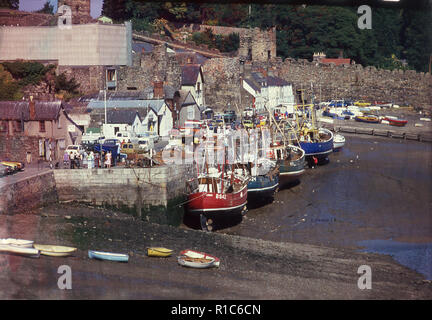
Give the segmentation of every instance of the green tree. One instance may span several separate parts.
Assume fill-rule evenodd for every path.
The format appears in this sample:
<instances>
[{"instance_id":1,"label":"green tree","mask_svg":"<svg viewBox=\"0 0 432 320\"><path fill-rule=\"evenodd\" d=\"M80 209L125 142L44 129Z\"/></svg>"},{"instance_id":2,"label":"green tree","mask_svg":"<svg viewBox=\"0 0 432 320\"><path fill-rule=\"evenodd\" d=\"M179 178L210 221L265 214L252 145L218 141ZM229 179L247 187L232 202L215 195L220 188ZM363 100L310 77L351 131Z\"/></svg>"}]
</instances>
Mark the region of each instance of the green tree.
<instances>
[{"instance_id":1,"label":"green tree","mask_svg":"<svg viewBox=\"0 0 432 320\"><path fill-rule=\"evenodd\" d=\"M36 11L38 13L54 14L54 6L50 4L49 0L48 2L47 0L44 5L41 9Z\"/></svg>"},{"instance_id":2,"label":"green tree","mask_svg":"<svg viewBox=\"0 0 432 320\"><path fill-rule=\"evenodd\" d=\"M18 10L19 6L19 0L0 0L0 8L6 8L11 9Z\"/></svg>"},{"instance_id":3,"label":"green tree","mask_svg":"<svg viewBox=\"0 0 432 320\"><path fill-rule=\"evenodd\" d=\"M19 100L22 98L22 94L18 82L14 80L11 74L0 64L0 100Z\"/></svg>"}]
</instances>

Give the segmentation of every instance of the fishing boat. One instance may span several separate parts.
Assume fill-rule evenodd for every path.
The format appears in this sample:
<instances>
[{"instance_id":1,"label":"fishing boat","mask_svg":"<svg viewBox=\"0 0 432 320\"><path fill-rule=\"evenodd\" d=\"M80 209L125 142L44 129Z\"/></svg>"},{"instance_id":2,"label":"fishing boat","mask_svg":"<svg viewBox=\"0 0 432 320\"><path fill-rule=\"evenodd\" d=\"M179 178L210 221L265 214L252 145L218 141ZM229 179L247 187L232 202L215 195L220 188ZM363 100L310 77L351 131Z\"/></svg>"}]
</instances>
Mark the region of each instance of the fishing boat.
<instances>
[{"instance_id":1,"label":"fishing boat","mask_svg":"<svg viewBox=\"0 0 432 320\"><path fill-rule=\"evenodd\" d=\"M408 121L406 120L398 119L397 117L391 116L387 116L383 118L383 120L388 121L390 125L394 126L398 126L401 127L406 125Z\"/></svg>"},{"instance_id":2,"label":"fishing boat","mask_svg":"<svg viewBox=\"0 0 432 320\"><path fill-rule=\"evenodd\" d=\"M333 151L338 151L344 146L345 142L345 138L344 136L339 134L335 134L334 136L333 147Z\"/></svg>"},{"instance_id":3,"label":"fishing boat","mask_svg":"<svg viewBox=\"0 0 432 320\"><path fill-rule=\"evenodd\" d=\"M303 149L305 153L305 157L315 157L319 159L322 158L326 158L333 150L333 134L330 130L323 128L316 129L310 128L305 127L300 133L300 137L299 142L301 149Z\"/></svg>"},{"instance_id":4,"label":"fishing boat","mask_svg":"<svg viewBox=\"0 0 432 320\"><path fill-rule=\"evenodd\" d=\"M0 245L10 245L25 248L31 248L33 245L34 241L30 240L19 239L9 238L3 238L5 239L0 239Z\"/></svg>"},{"instance_id":5,"label":"fishing boat","mask_svg":"<svg viewBox=\"0 0 432 320\"><path fill-rule=\"evenodd\" d=\"M273 160L265 158L261 158L254 163L250 163L248 167L249 169L250 178L247 187L248 197L248 201L261 201L273 198L279 184L279 172L277 162Z\"/></svg>"},{"instance_id":6,"label":"fishing boat","mask_svg":"<svg viewBox=\"0 0 432 320\"><path fill-rule=\"evenodd\" d=\"M220 265L220 259L216 257L203 252L188 249L180 252L180 254L178 257L178 263L183 266L188 267L196 268L200 268L219 267Z\"/></svg>"},{"instance_id":7,"label":"fishing boat","mask_svg":"<svg viewBox=\"0 0 432 320\"><path fill-rule=\"evenodd\" d=\"M151 247L147 248L147 255L150 257L167 257L172 255L173 250L162 247Z\"/></svg>"},{"instance_id":8,"label":"fishing boat","mask_svg":"<svg viewBox=\"0 0 432 320\"><path fill-rule=\"evenodd\" d=\"M106 252L105 252L89 250L88 253L89 258L94 259L104 260L122 262L128 262L129 258L129 255L125 254Z\"/></svg>"},{"instance_id":9,"label":"fishing boat","mask_svg":"<svg viewBox=\"0 0 432 320\"><path fill-rule=\"evenodd\" d=\"M380 121L379 117L374 115L365 115L361 116L356 116L355 119L354 117L355 121L369 123L379 123Z\"/></svg>"},{"instance_id":10,"label":"fishing boat","mask_svg":"<svg viewBox=\"0 0 432 320\"><path fill-rule=\"evenodd\" d=\"M294 181L298 180L300 176L304 173L305 169L305 151L301 148L297 146L291 145L284 146L283 144L279 143L273 143L271 147L275 158L278 162L279 168L279 187L281 188Z\"/></svg>"},{"instance_id":11,"label":"fishing boat","mask_svg":"<svg viewBox=\"0 0 432 320\"><path fill-rule=\"evenodd\" d=\"M34 244L34 248L40 251L40 254L50 256L62 257L71 255L78 249L72 247L53 245L48 245Z\"/></svg>"},{"instance_id":12,"label":"fishing boat","mask_svg":"<svg viewBox=\"0 0 432 320\"><path fill-rule=\"evenodd\" d=\"M197 187L188 194L186 206L187 212L200 215L202 229L211 232L213 220L210 216L216 218L221 215L225 216L243 213L247 210L247 191L248 177L241 175L235 175L233 169L229 175L225 172L227 166L223 165L221 171L217 168L210 168L206 165L207 171L198 175L197 182Z\"/></svg>"},{"instance_id":13,"label":"fishing boat","mask_svg":"<svg viewBox=\"0 0 432 320\"><path fill-rule=\"evenodd\" d=\"M11 245L1 244L0 247L0 252L8 253L12 253L22 255L34 257L39 257L40 253L38 249L26 247L22 247Z\"/></svg>"}]
</instances>

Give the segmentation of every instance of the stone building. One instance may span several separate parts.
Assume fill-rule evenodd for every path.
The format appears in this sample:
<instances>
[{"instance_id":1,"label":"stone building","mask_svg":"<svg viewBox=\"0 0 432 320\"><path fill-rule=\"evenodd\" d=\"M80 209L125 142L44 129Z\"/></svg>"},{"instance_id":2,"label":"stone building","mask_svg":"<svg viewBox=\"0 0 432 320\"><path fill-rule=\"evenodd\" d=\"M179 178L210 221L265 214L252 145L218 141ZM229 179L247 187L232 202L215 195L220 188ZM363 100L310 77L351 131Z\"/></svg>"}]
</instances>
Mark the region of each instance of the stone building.
<instances>
[{"instance_id":1,"label":"stone building","mask_svg":"<svg viewBox=\"0 0 432 320\"><path fill-rule=\"evenodd\" d=\"M90 1L86 0L58 0L58 8L59 8L63 5L68 5L71 9L72 19L72 23L75 24L82 24L89 23L95 20L90 16Z\"/></svg>"},{"instance_id":2,"label":"stone building","mask_svg":"<svg viewBox=\"0 0 432 320\"><path fill-rule=\"evenodd\" d=\"M81 129L70 117L67 110L69 106L61 101L54 101L50 102L29 100L31 101L0 101L0 158L5 159L13 159L17 161L25 161L27 152L31 154L33 159L41 159L48 160L52 155L52 159L58 161L62 159L65 148L79 140L82 133Z\"/></svg>"}]
</instances>

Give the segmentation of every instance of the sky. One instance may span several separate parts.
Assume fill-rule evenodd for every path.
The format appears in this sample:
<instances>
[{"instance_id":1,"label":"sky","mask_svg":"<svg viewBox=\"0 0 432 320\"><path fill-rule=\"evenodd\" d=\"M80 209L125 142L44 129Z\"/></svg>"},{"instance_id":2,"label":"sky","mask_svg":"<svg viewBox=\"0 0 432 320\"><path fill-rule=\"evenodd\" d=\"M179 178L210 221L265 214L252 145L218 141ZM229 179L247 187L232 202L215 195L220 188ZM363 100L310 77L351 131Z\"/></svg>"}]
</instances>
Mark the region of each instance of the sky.
<instances>
[{"instance_id":1,"label":"sky","mask_svg":"<svg viewBox=\"0 0 432 320\"><path fill-rule=\"evenodd\" d=\"M47 0L20 0L19 3L19 10L24 11L29 11L29 12L38 10L42 8ZM102 7L103 0L90 0L91 2L91 17L96 18L100 16ZM52 5L54 5L54 10L56 13L57 7L57 0L49 0Z\"/></svg>"}]
</instances>

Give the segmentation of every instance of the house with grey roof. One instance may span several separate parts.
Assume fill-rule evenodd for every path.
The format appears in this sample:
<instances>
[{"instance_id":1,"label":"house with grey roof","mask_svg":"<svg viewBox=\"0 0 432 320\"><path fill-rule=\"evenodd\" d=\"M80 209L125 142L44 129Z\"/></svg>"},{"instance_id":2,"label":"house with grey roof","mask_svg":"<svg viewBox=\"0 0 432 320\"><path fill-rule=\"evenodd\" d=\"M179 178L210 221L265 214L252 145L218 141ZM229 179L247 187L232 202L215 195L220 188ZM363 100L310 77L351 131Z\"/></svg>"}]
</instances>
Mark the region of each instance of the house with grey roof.
<instances>
[{"instance_id":1,"label":"house with grey roof","mask_svg":"<svg viewBox=\"0 0 432 320\"><path fill-rule=\"evenodd\" d=\"M16 160L25 161L27 151L31 154L33 159L43 159L48 160L51 156L53 160L58 160L62 159L64 151L68 145L79 142L82 134L83 128L74 122L68 113L69 106L62 101L35 101L31 99L30 101L0 101L0 140L2 140L0 151L0 158L12 158Z\"/></svg>"},{"instance_id":2,"label":"house with grey roof","mask_svg":"<svg viewBox=\"0 0 432 320\"><path fill-rule=\"evenodd\" d=\"M262 112L266 111L266 107L273 111L293 113L294 111L294 96L292 84L280 78L266 75L260 72L253 72L243 80L243 89L253 96L253 106L258 112Z\"/></svg>"},{"instance_id":3,"label":"house with grey roof","mask_svg":"<svg viewBox=\"0 0 432 320\"><path fill-rule=\"evenodd\" d=\"M200 64L186 64L181 66L182 73L181 76L181 91L190 91L195 101L199 107L203 107L205 105L204 90L204 84L205 84L202 67Z\"/></svg>"},{"instance_id":4,"label":"house with grey roof","mask_svg":"<svg viewBox=\"0 0 432 320\"><path fill-rule=\"evenodd\" d=\"M141 120L141 125L133 124L129 124L130 128L137 134L147 131L154 131L160 136L168 136L173 124L173 117L171 109L164 98L154 99L147 99L145 92L138 91L132 92L107 92L107 101L99 94L96 99L87 97L88 100L87 109L92 112L93 123L97 126L105 127L105 107L107 111L107 118L109 110L125 111L137 113ZM116 127L109 124L107 119L107 132L111 132L111 128ZM123 127L127 127L125 124ZM105 128L103 132L105 133Z\"/></svg>"}]
</instances>

